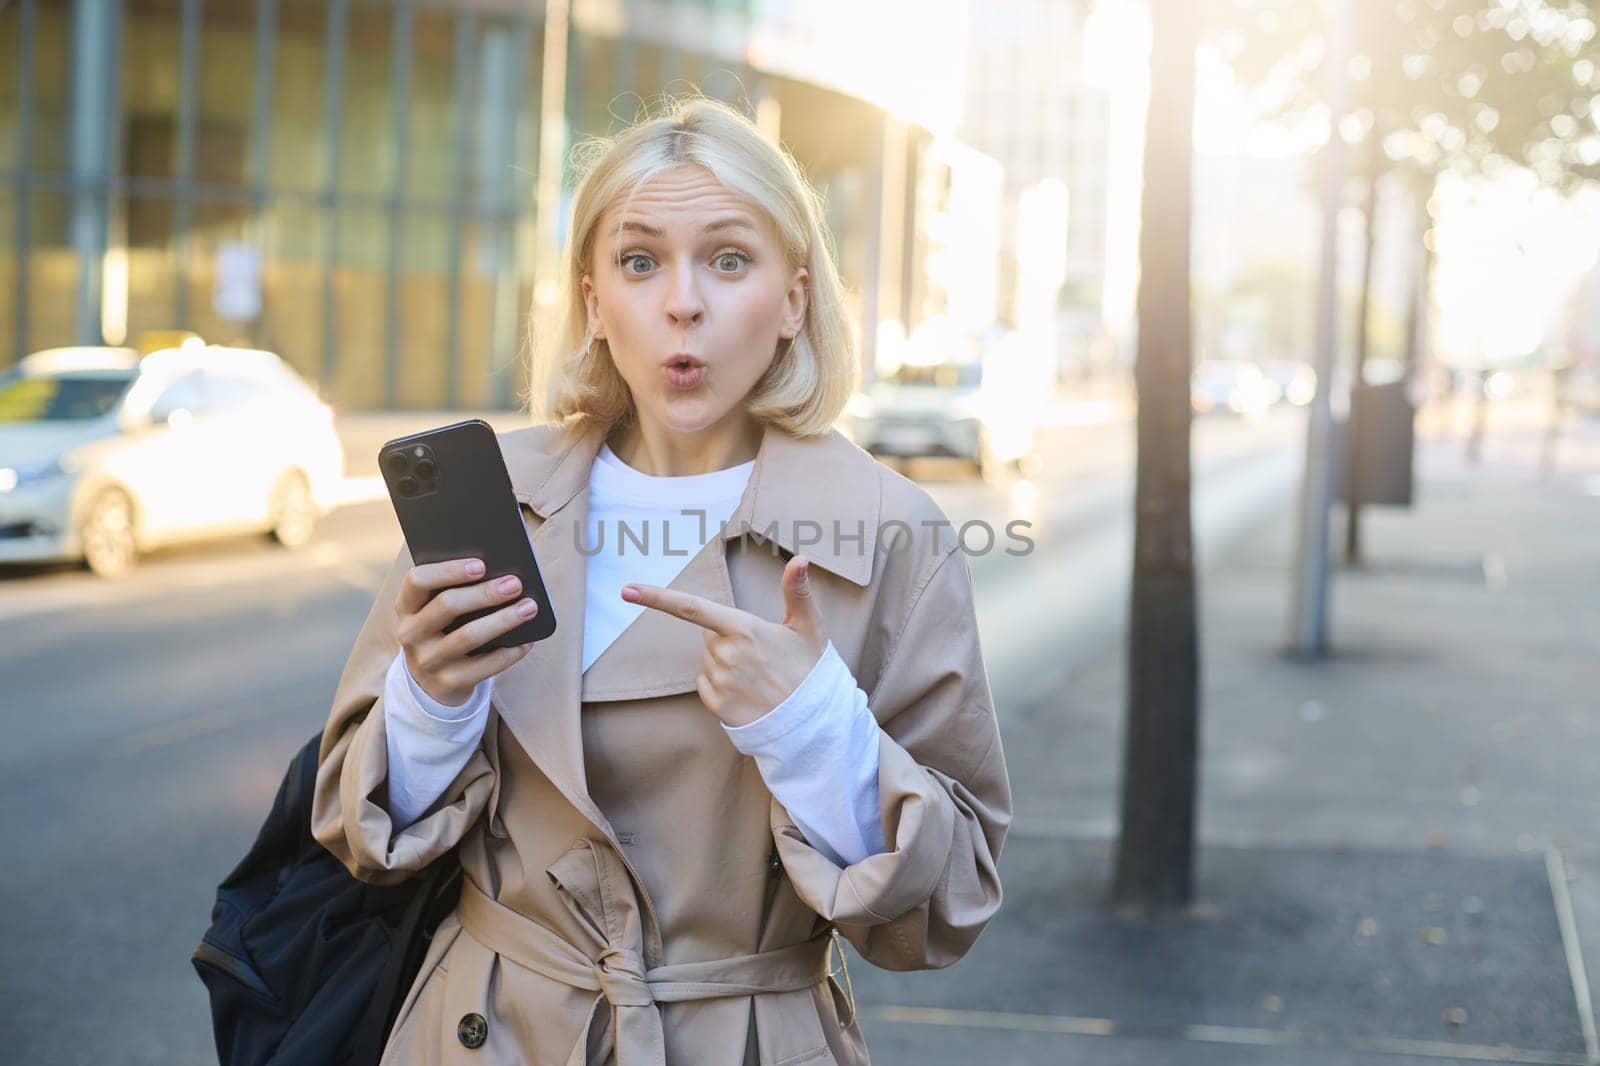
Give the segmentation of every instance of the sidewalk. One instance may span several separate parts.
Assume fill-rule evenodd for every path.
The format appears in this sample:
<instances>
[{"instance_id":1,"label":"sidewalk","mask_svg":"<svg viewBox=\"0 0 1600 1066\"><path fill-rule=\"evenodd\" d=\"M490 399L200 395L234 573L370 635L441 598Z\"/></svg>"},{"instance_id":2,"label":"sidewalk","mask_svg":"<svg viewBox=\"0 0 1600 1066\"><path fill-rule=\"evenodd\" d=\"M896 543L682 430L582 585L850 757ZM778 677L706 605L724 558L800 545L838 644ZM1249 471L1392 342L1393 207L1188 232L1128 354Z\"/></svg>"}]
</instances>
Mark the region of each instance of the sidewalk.
<instances>
[{"instance_id":1,"label":"sidewalk","mask_svg":"<svg viewBox=\"0 0 1600 1066\"><path fill-rule=\"evenodd\" d=\"M1594 1063L1594 971L1600 960L1600 777L1594 766L1600 719L1600 421L1573 424L1548 479L1536 475L1540 431L1528 425L1490 431L1481 467L1468 467L1459 437L1421 443L1415 508L1365 512L1366 567L1339 572L1329 597L1333 655L1323 664L1295 664L1282 655L1294 534L1288 515L1257 529L1201 576L1203 707L1198 907L1186 917L1147 921L1118 917L1106 906L1120 775L1123 667L1120 650L1058 681L1059 702L1001 709L1018 815L1001 864L1007 902L969 956L950 971L904 974L881 972L852 955L851 975L876 1063L1350 1064L1471 1062ZM1586 975L1592 986L1582 1008L1576 991ZM1335 511L1335 544L1342 546L1343 516Z\"/></svg>"}]
</instances>

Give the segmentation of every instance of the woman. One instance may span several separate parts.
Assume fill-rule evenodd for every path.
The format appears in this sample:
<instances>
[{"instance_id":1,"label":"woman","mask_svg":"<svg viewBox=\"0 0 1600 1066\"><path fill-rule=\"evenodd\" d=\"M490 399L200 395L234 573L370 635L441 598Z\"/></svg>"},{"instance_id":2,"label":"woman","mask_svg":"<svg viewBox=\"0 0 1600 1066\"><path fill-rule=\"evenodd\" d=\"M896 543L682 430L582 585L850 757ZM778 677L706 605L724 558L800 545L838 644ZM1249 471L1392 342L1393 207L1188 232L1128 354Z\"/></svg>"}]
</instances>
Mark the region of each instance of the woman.
<instances>
[{"instance_id":1,"label":"woman","mask_svg":"<svg viewBox=\"0 0 1600 1066\"><path fill-rule=\"evenodd\" d=\"M997 860L1010 816L1009 784L977 634L969 570L942 513L928 496L831 430L855 381L838 281L813 196L792 161L731 108L697 100L596 148L576 193L567 272L568 326L561 357L539 368L545 422L500 438L559 625L550 640L470 658L465 652L520 623L533 602L479 580L468 559L417 567L402 548L359 635L335 696L321 751L313 831L360 879L402 880L459 842L465 879L461 904L441 925L390 1036L383 1063L854 1064L869 1061L849 990L827 968L835 932L876 965L897 970L942 967L962 957L1000 904ZM501 609L445 635L452 618L488 603ZM700 548L685 548L684 529L700 529Z\"/></svg>"}]
</instances>

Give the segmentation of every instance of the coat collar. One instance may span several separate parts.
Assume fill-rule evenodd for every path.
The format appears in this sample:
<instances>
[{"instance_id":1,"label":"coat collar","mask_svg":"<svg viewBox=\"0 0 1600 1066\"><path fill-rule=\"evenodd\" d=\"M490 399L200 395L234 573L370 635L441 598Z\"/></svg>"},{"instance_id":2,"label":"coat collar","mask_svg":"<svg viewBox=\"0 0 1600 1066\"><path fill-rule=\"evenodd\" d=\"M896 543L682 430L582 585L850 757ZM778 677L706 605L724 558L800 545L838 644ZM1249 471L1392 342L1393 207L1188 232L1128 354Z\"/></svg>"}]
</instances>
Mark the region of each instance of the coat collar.
<instances>
[{"instance_id":1,"label":"coat collar","mask_svg":"<svg viewBox=\"0 0 1600 1066\"><path fill-rule=\"evenodd\" d=\"M499 439L516 498L543 520L530 537L559 630L497 676L492 700L503 722L568 801L610 838L613 830L588 793L579 713L585 699L644 698L694 692L704 643L701 629L664 613L646 611L584 672L581 666L588 561L576 540L587 523L589 471L606 435L605 425L568 426L532 426L502 435ZM791 553L802 552L833 574L865 588L870 583L879 517L879 484L874 461L835 430L815 438L797 438L768 424L747 486L719 544L714 538L692 559L670 586L735 607L726 558L727 545L749 527L755 540L769 538Z\"/></svg>"},{"instance_id":2,"label":"coat collar","mask_svg":"<svg viewBox=\"0 0 1600 1066\"><path fill-rule=\"evenodd\" d=\"M791 555L801 553L826 570L864 588L870 582L880 515L880 489L876 469L870 457L836 430L812 438L799 438L767 423L744 495L727 523L723 540L734 540L747 528L759 544L770 538ZM502 440L514 493L545 521L587 489L591 467L609 430L604 424L590 423L573 427L537 426L507 434Z\"/></svg>"}]
</instances>

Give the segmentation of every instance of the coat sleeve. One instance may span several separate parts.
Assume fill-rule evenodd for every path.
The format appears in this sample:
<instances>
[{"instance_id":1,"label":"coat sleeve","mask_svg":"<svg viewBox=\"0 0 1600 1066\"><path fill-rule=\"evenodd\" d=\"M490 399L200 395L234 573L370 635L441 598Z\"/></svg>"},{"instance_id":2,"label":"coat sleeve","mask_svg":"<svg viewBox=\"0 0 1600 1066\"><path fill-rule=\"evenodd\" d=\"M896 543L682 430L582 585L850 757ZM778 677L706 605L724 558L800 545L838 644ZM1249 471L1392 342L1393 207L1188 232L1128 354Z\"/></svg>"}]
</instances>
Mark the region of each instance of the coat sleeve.
<instances>
[{"instance_id":1,"label":"coat sleeve","mask_svg":"<svg viewBox=\"0 0 1600 1066\"><path fill-rule=\"evenodd\" d=\"M942 968L962 958L999 907L1002 893L996 866L1011 817L1011 794L995 711L980 648L970 572L963 552L956 548L942 558L917 595L868 700L879 725L879 803L887 851L841 868L814 848L774 803L774 832L779 854L799 897L850 941L866 959L888 970Z\"/></svg>"},{"instance_id":2,"label":"coat sleeve","mask_svg":"<svg viewBox=\"0 0 1600 1066\"><path fill-rule=\"evenodd\" d=\"M339 682L322 738L312 813L312 831L315 837L360 880L382 884L398 882L420 870L458 843L488 804L494 782L494 769L481 741L439 799L415 822L396 832L387 809L387 746L383 695L388 667L399 652L396 605L400 585L413 564L408 549L402 546L358 635Z\"/></svg>"}]
</instances>

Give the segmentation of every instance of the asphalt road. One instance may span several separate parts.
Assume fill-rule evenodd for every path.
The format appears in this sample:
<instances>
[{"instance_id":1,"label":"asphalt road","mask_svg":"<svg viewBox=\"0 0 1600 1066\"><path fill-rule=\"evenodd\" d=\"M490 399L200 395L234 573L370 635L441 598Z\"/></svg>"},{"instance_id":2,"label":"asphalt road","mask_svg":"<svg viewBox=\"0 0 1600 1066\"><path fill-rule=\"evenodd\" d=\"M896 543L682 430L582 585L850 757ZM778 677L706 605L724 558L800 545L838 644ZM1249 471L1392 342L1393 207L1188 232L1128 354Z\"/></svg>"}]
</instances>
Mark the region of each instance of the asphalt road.
<instances>
[{"instance_id":1,"label":"asphalt road","mask_svg":"<svg viewBox=\"0 0 1600 1066\"><path fill-rule=\"evenodd\" d=\"M0 882L0 998L0 1045L8 1062L200 1064L215 1061L206 998L187 958L208 920L215 885L248 846L291 754L321 725L349 648L401 538L386 500L347 505L327 518L309 547L289 554L253 537L158 553L114 586L69 567L0 570L0 703L9 740L0 749L0 836L7 844L6 871ZM998 486L976 483L959 464L917 463L907 471L931 490L954 522L1026 520L1036 547L1023 557L994 552L972 557L982 633L1008 748L1025 747L1027 720L1008 713L1112 646L1121 629L1131 542L1132 424L1113 421L1053 428L1034 478ZM1196 428L1195 523L1202 561L1293 502L1303 430L1295 412L1259 424L1203 419Z\"/></svg>"}]
</instances>

